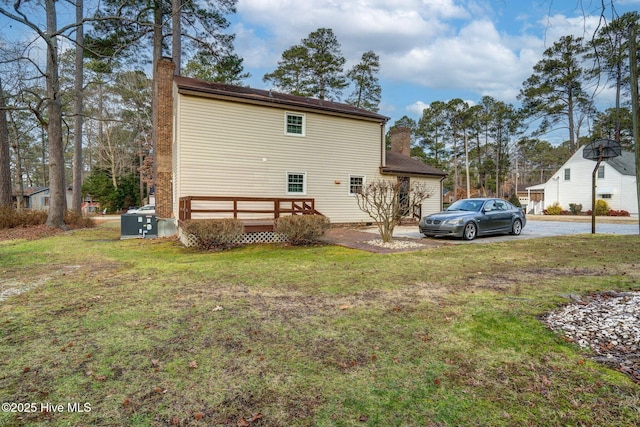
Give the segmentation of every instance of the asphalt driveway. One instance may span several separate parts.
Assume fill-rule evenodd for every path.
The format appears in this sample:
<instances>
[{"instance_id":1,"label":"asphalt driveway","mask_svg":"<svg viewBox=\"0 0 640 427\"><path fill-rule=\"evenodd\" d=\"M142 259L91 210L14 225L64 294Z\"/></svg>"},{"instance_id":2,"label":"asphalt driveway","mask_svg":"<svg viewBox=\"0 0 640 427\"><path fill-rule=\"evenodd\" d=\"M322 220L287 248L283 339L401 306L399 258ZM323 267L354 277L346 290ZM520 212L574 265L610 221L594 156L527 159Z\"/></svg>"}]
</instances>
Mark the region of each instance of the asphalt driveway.
<instances>
[{"instance_id":1,"label":"asphalt driveway","mask_svg":"<svg viewBox=\"0 0 640 427\"><path fill-rule=\"evenodd\" d=\"M590 218L582 218L578 219L570 218L565 218L557 221L539 218L528 216L526 225L519 236L507 235L502 235L483 237L479 237L471 241L465 241L461 239L449 238L425 238L418 230L417 225L395 227L394 236L395 238L403 237L407 238L446 241L450 243L485 243L507 241L511 240L558 236L577 234L591 234L591 222ZM629 218L617 220L613 219L604 219L596 218L596 234L640 234L640 229L637 218ZM367 230L377 234L376 227Z\"/></svg>"}]
</instances>

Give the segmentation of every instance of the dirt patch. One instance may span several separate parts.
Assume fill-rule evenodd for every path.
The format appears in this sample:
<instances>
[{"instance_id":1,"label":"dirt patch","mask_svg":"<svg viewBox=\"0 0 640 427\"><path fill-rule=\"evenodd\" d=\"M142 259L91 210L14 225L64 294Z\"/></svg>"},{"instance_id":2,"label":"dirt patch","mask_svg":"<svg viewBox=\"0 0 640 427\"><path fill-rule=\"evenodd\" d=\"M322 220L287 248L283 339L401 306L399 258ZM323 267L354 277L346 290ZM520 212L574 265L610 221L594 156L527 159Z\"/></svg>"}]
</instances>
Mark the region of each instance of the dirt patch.
<instances>
[{"instance_id":1,"label":"dirt patch","mask_svg":"<svg viewBox=\"0 0 640 427\"><path fill-rule=\"evenodd\" d=\"M0 229L0 241L15 240L35 240L48 237L65 232L62 229L49 227L45 225L37 225L39 226L20 227L5 229Z\"/></svg>"}]
</instances>

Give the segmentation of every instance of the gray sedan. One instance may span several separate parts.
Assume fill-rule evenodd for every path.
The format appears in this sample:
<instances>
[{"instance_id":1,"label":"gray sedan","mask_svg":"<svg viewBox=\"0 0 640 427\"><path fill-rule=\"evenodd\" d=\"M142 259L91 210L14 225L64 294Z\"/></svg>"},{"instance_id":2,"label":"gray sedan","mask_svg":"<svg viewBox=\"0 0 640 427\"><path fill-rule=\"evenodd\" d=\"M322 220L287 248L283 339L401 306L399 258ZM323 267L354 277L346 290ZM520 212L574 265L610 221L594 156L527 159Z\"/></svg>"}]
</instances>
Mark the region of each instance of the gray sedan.
<instances>
[{"instance_id":1,"label":"gray sedan","mask_svg":"<svg viewBox=\"0 0 640 427\"><path fill-rule=\"evenodd\" d=\"M526 223L526 218L523 210L502 199L496 198L473 198L456 201L444 211L424 217L419 221L419 229L421 233L428 237L448 236L461 237L466 240L472 240L477 236L509 233L515 235L519 235Z\"/></svg>"}]
</instances>

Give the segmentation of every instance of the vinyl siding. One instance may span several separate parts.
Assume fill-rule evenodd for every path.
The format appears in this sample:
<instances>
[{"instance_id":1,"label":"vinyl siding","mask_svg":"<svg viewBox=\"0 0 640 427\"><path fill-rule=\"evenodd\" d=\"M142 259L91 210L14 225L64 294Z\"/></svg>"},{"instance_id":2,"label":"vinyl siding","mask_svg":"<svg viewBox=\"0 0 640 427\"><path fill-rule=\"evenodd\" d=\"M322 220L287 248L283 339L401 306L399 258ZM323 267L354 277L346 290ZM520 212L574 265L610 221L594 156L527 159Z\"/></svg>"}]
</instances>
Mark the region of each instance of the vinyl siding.
<instances>
[{"instance_id":1,"label":"vinyl siding","mask_svg":"<svg viewBox=\"0 0 640 427\"><path fill-rule=\"evenodd\" d=\"M349 194L349 175L364 175L367 180L379 178L381 124L374 122L305 112L305 137L284 135L285 111L299 113L291 109L272 108L191 96L179 95L176 109L175 150L174 211L177 212L179 197L187 196L297 197L286 193L286 172L301 172L306 174L306 193L303 197L315 198L315 208L329 217L333 223L354 222L370 222L369 218L358 208L354 197Z\"/></svg>"}]
</instances>

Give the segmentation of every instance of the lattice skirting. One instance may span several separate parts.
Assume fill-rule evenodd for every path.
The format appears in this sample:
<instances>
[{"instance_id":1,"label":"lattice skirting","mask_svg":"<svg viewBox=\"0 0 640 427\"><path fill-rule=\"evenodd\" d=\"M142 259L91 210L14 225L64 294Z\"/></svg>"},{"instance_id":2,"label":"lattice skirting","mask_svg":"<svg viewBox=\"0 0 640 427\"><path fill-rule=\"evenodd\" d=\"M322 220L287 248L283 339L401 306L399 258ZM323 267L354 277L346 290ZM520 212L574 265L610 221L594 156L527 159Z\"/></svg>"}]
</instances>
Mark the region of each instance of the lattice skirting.
<instances>
[{"instance_id":1,"label":"lattice skirting","mask_svg":"<svg viewBox=\"0 0 640 427\"><path fill-rule=\"evenodd\" d=\"M268 243L283 243L288 241L285 235L271 231L264 232L244 233L235 240L234 243L239 244ZM178 232L178 236L182 244L187 247L197 246L197 239L194 235L185 233L179 227Z\"/></svg>"}]
</instances>

